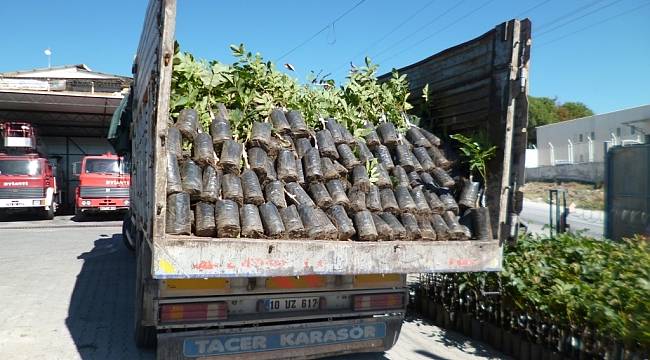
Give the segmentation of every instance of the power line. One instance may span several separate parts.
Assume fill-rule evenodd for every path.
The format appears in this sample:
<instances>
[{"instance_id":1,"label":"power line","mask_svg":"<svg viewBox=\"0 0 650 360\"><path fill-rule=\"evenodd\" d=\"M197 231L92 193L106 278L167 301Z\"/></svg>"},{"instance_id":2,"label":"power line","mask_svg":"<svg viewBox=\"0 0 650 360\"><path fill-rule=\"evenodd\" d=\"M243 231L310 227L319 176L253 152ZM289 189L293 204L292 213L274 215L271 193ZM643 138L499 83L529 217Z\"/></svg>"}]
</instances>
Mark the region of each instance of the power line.
<instances>
[{"instance_id":1,"label":"power line","mask_svg":"<svg viewBox=\"0 0 650 360\"><path fill-rule=\"evenodd\" d=\"M290 50L283 54L283 55L276 59L276 62L278 62L284 58L309 42L326 30L333 26L336 22L340 20L367 0L359 0L356 4L341 15L326 25L310 37Z\"/></svg>"},{"instance_id":2,"label":"power line","mask_svg":"<svg viewBox=\"0 0 650 360\"><path fill-rule=\"evenodd\" d=\"M437 0L432 0L417 10L405 19L399 24L363 50L358 53L351 58L354 59L360 56L366 53L375 46L387 38L394 33L403 26L409 21L419 14L428 7L433 4ZM347 62L341 66L335 69L334 72L336 73L344 67L347 66Z\"/></svg>"},{"instance_id":3,"label":"power line","mask_svg":"<svg viewBox=\"0 0 650 360\"><path fill-rule=\"evenodd\" d=\"M604 9L622 1L623 0L618 0L616 1L615 1L595 9L580 16L558 25L552 28L540 33L536 34L536 38L537 37L543 36L543 35L570 24L583 18Z\"/></svg>"},{"instance_id":4,"label":"power line","mask_svg":"<svg viewBox=\"0 0 650 360\"><path fill-rule=\"evenodd\" d=\"M650 5L650 2L646 2L641 5L631 9L623 12L604 19L600 21L591 24L559 37L536 46L538 48L545 46L558 41L575 34L589 29L599 25L617 18L635 11L643 7Z\"/></svg>"},{"instance_id":5,"label":"power line","mask_svg":"<svg viewBox=\"0 0 650 360\"><path fill-rule=\"evenodd\" d=\"M514 17L518 18L533 11L551 1L553 0L545 0L536 5L521 12Z\"/></svg>"},{"instance_id":6,"label":"power line","mask_svg":"<svg viewBox=\"0 0 650 360\"><path fill-rule=\"evenodd\" d=\"M482 4L482 5L467 13L461 16L451 23L430 35L399 52L397 52L393 55L383 60L387 61L395 57L403 52L407 51L434 37L434 36L455 25L462 20L472 15L485 7L495 0L488 0Z\"/></svg>"},{"instance_id":7,"label":"power line","mask_svg":"<svg viewBox=\"0 0 650 360\"><path fill-rule=\"evenodd\" d=\"M604 0L596 0L587 4L570 11L570 12L564 14L557 18L546 23L543 23L534 30L538 31L546 27L564 19L572 16L579 12L592 6Z\"/></svg>"}]
</instances>

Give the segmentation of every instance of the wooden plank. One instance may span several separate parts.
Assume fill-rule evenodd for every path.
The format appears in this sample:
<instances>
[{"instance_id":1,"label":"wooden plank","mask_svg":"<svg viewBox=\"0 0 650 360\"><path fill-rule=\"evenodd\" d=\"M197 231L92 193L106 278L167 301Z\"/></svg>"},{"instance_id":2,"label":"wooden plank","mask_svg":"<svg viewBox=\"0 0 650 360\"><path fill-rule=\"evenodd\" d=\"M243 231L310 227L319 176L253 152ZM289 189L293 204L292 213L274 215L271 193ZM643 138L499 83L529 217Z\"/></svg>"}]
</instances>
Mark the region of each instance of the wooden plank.
<instances>
[{"instance_id":1,"label":"wooden plank","mask_svg":"<svg viewBox=\"0 0 650 360\"><path fill-rule=\"evenodd\" d=\"M435 272L497 271L501 268L502 249L497 241L443 241L425 242L421 241L369 242L298 240L238 239L204 238L193 236L167 236L164 241L158 241L154 244L153 275L155 279L184 278L289 276L315 274L324 275L402 273Z\"/></svg>"}]
</instances>

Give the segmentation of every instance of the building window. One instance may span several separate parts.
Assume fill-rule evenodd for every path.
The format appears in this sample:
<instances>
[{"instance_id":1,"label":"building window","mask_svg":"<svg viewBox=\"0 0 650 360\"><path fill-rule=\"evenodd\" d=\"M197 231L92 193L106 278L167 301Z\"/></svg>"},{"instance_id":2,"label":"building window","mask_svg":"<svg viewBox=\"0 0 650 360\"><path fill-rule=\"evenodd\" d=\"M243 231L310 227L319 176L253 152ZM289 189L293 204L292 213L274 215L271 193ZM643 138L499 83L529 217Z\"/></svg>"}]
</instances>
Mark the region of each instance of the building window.
<instances>
[{"instance_id":1,"label":"building window","mask_svg":"<svg viewBox=\"0 0 650 360\"><path fill-rule=\"evenodd\" d=\"M592 131L590 134L590 136L591 140L595 140L595 133Z\"/></svg>"},{"instance_id":2,"label":"building window","mask_svg":"<svg viewBox=\"0 0 650 360\"><path fill-rule=\"evenodd\" d=\"M635 127L631 127L631 135L635 135L635 129L636 131Z\"/></svg>"},{"instance_id":3,"label":"building window","mask_svg":"<svg viewBox=\"0 0 650 360\"><path fill-rule=\"evenodd\" d=\"M621 130L619 126L617 129L616 127L616 136L619 137L621 136Z\"/></svg>"},{"instance_id":4,"label":"building window","mask_svg":"<svg viewBox=\"0 0 650 360\"><path fill-rule=\"evenodd\" d=\"M583 142L583 134L579 134L579 142Z\"/></svg>"}]
</instances>

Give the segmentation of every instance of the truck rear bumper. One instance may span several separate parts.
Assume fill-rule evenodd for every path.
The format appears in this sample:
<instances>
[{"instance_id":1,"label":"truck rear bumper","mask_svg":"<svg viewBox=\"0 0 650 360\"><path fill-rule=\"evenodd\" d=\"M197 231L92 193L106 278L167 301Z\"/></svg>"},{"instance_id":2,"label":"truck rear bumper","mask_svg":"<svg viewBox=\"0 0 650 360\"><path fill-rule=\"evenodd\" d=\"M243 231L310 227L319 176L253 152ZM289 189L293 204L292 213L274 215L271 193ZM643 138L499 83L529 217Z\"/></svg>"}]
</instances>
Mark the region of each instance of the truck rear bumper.
<instances>
[{"instance_id":1,"label":"truck rear bumper","mask_svg":"<svg viewBox=\"0 0 650 360\"><path fill-rule=\"evenodd\" d=\"M26 199L0 199L0 208L6 209L19 208L44 208L47 203L46 198L30 198Z\"/></svg>"},{"instance_id":2,"label":"truck rear bumper","mask_svg":"<svg viewBox=\"0 0 650 360\"><path fill-rule=\"evenodd\" d=\"M382 352L391 348L397 340L401 328L402 316L385 316L369 318L284 325L265 326L242 328L190 331L158 334L158 358L243 359L249 359L254 356L255 360L268 359L308 359L329 356L363 352Z\"/></svg>"}]
</instances>

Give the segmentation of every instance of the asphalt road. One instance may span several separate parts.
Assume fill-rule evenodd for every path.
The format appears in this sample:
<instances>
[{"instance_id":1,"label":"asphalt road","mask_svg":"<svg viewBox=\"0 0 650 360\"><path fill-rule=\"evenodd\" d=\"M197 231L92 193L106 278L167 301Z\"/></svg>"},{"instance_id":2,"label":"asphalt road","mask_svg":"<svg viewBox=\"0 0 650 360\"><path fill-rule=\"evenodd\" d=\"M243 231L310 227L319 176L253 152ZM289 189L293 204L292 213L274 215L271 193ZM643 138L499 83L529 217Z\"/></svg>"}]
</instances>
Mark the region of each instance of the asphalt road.
<instances>
[{"instance_id":1,"label":"asphalt road","mask_svg":"<svg viewBox=\"0 0 650 360\"><path fill-rule=\"evenodd\" d=\"M154 359L154 351L144 351L135 347L132 333L135 266L134 256L122 245L120 222L113 219L107 222L87 221L82 223L72 222L69 217L46 221L29 220L0 222L0 272L3 276L0 289L0 359ZM410 317L405 323L397 345L385 354L374 354L343 356L335 359L468 359L503 358L481 342L475 342L457 333L446 331Z\"/></svg>"},{"instance_id":2,"label":"asphalt road","mask_svg":"<svg viewBox=\"0 0 650 360\"><path fill-rule=\"evenodd\" d=\"M576 209L571 209L567 221L571 231L582 231L587 235L599 238L603 237L604 225L604 215L603 211ZM528 224L530 233L549 235L549 229L543 227L549 223L549 204L542 203L524 200L523 210L521 214L521 220Z\"/></svg>"}]
</instances>

